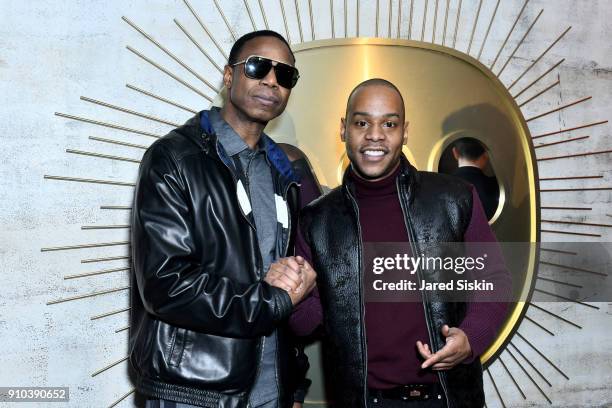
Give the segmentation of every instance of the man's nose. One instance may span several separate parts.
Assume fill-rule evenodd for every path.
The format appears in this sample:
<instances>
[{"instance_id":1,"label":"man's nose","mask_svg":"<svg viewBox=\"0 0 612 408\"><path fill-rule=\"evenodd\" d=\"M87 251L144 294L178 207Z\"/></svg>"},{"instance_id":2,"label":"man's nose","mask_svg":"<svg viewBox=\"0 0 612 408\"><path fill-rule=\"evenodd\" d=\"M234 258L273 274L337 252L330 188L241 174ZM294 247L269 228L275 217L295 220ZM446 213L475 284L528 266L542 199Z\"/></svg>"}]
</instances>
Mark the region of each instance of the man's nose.
<instances>
[{"instance_id":1,"label":"man's nose","mask_svg":"<svg viewBox=\"0 0 612 408\"><path fill-rule=\"evenodd\" d=\"M371 126L366 134L366 137L368 140L375 141L383 140L385 138L385 134L379 126Z\"/></svg>"},{"instance_id":2,"label":"man's nose","mask_svg":"<svg viewBox=\"0 0 612 408\"><path fill-rule=\"evenodd\" d=\"M279 87L278 86L277 79L275 73L275 72L273 65L267 74L261 81L262 84L275 88Z\"/></svg>"}]
</instances>

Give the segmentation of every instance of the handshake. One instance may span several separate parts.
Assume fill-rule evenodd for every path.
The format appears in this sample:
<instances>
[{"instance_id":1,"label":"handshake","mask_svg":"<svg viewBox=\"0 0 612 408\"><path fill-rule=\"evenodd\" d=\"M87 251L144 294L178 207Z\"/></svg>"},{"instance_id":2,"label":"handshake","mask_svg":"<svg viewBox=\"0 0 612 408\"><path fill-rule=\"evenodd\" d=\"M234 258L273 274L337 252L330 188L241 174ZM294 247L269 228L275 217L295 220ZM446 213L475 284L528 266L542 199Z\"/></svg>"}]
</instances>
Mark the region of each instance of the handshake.
<instances>
[{"instance_id":1,"label":"handshake","mask_svg":"<svg viewBox=\"0 0 612 408\"><path fill-rule=\"evenodd\" d=\"M271 265L265 277L264 281L273 286L285 290L289 295L293 305L296 305L308 295L314 287L316 282L316 273L309 263L303 257L299 256L293 257L294 256L279 259Z\"/></svg>"}]
</instances>

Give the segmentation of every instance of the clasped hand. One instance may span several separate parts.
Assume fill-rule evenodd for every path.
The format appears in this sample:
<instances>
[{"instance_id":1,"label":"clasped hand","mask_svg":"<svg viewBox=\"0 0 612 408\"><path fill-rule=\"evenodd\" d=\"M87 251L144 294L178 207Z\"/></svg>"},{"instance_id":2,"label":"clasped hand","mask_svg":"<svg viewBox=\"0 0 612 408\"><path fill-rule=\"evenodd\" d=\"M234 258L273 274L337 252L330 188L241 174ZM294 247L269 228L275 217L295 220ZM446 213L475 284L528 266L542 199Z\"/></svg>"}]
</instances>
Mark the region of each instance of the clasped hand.
<instances>
[{"instance_id":1,"label":"clasped hand","mask_svg":"<svg viewBox=\"0 0 612 408\"><path fill-rule=\"evenodd\" d=\"M271 285L285 290L289 295L293 304L295 305L308 295L315 285L316 277L316 273L311 266L303 257L299 256L293 257L281 258L272 264L269 269L264 280Z\"/></svg>"}]
</instances>

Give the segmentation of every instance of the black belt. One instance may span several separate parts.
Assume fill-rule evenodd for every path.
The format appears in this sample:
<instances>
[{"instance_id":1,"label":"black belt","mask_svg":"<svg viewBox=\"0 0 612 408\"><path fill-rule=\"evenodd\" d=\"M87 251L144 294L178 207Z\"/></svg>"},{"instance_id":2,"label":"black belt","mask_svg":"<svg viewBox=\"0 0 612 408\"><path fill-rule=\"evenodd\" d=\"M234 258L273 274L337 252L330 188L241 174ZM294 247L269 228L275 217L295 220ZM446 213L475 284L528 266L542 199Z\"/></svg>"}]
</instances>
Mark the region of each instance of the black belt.
<instances>
[{"instance_id":1,"label":"black belt","mask_svg":"<svg viewBox=\"0 0 612 408\"><path fill-rule=\"evenodd\" d=\"M400 386L389 389L380 389L368 388L370 398L375 402L376 399L389 399L405 401L420 401L432 399L438 399L438 396L443 394L443 391L439 384L434 383L430 384L412 384Z\"/></svg>"}]
</instances>

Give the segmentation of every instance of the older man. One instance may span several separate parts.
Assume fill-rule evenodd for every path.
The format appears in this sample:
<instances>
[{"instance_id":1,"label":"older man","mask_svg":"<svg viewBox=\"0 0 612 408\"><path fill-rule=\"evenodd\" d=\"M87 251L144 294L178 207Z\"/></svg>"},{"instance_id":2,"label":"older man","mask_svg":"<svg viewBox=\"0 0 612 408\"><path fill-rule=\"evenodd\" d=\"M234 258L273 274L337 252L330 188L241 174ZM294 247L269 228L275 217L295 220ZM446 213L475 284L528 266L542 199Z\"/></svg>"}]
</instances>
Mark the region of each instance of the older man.
<instances>
[{"instance_id":1,"label":"older man","mask_svg":"<svg viewBox=\"0 0 612 408\"><path fill-rule=\"evenodd\" d=\"M289 349L281 326L294 307L313 287L315 275L307 263L291 258L299 205L298 180L286 155L263 131L268 122L281 114L299 77L290 47L282 36L272 31L258 31L243 36L233 46L222 78L229 96L223 108L203 111L152 145L145 154L140 167L133 208L132 239L134 282L131 300L130 361L135 370L137 390L148 397L147 407L269 408L290 407L293 403L292 370L287 366L296 353Z\"/></svg>"}]
</instances>

